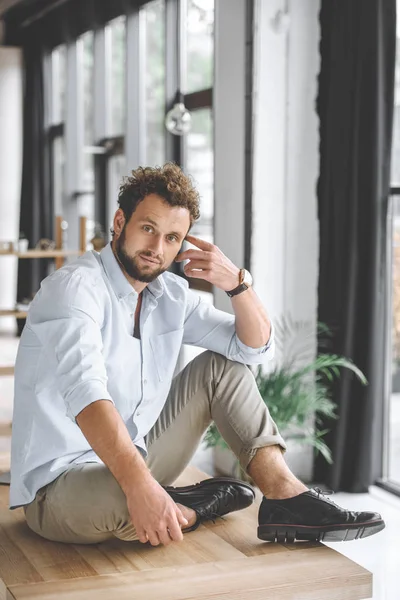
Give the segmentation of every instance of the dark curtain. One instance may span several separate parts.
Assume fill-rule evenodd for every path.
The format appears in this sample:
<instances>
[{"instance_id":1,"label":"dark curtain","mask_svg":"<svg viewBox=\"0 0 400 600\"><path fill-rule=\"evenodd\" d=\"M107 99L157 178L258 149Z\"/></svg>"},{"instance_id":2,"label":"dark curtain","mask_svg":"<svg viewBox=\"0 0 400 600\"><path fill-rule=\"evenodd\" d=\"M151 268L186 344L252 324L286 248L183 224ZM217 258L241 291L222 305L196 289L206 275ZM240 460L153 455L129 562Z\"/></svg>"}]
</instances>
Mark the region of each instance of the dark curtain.
<instances>
[{"instance_id":1,"label":"dark curtain","mask_svg":"<svg viewBox=\"0 0 400 600\"><path fill-rule=\"evenodd\" d=\"M25 67L23 120L23 164L21 194L20 230L30 242L29 247L33 249L41 238L53 238L53 212L51 191L49 146L46 137L44 117L43 51L34 33L25 40L23 51ZM31 298L39 288L40 282L47 274L48 259L20 259L18 267L18 286L17 297L19 301L25 298Z\"/></svg>"},{"instance_id":2,"label":"dark curtain","mask_svg":"<svg viewBox=\"0 0 400 600\"><path fill-rule=\"evenodd\" d=\"M331 351L351 358L367 377L369 384L366 388L345 370L334 390L334 399L338 405L339 420L323 423L332 430L325 438L333 453L334 463L330 468L321 457L316 460L314 479L326 483L335 490L364 492L380 473L382 452L382 412L384 396L384 355L385 341L386 215L389 191L396 41L396 0L323 0L320 16L321 28L321 67L317 107L320 119L320 176L318 184L318 199L320 231L319 320L329 325L334 332Z\"/></svg>"}]
</instances>

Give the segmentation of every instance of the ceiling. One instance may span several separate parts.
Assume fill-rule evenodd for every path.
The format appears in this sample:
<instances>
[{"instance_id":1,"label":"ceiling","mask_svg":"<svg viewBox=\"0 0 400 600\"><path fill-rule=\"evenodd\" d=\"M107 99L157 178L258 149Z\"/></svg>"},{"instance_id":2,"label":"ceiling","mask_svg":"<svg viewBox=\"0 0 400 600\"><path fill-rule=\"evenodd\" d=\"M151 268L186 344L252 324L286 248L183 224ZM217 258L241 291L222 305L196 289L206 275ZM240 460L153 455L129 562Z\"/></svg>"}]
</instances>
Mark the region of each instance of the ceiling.
<instances>
[{"instance_id":1,"label":"ceiling","mask_svg":"<svg viewBox=\"0 0 400 600\"><path fill-rule=\"evenodd\" d=\"M21 3L25 0L0 0L0 18L2 14L10 8L14 6L19 3Z\"/></svg>"}]
</instances>

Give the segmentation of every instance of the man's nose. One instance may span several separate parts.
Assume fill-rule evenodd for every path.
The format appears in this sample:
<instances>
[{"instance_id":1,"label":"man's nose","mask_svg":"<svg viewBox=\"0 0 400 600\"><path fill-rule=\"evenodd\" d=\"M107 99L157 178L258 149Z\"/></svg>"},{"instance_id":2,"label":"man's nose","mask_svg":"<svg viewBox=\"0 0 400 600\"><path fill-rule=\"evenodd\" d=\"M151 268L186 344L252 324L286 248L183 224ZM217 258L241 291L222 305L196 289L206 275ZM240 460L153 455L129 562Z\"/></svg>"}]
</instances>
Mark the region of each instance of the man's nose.
<instances>
[{"instance_id":1,"label":"man's nose","mask_svg":"<svg viewBox=\"0 0 400 600\"><path fill-rule=\"evenodd\" d=\"M151 250L157 256L162 256L163 254L163 239L161 235L159 236L153 236L149 244L149 250Z\"/></svg>"}]
</instances>

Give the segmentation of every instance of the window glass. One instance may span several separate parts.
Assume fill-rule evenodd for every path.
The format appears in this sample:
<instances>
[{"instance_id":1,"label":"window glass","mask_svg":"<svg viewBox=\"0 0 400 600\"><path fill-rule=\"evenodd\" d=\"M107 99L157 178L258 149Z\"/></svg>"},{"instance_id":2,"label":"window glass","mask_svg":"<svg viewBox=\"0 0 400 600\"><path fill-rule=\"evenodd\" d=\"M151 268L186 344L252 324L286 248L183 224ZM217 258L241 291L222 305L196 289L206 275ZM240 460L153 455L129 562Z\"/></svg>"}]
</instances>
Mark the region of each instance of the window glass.
<instances>
[{"instance_id":1,"label":"window glass","mask_svg":"<svg viewBox=\"0 0 400 600\"><path fill-rule=\"evenodd\" d=\"M94 35L92 31L90 31L81 36L82 50L82 68L83 98L84 132L84 141L85 145L90 146L94 144L94 81L93 77L94 73Z\"/></svg>"},{"instance_id":2,"label":"window glass","mask_svg":"<svg viewBox=\"0 0 400 600\"><path fill-rule=\"evenodd\" d=\"M400 485L400 463L399 459L400 453L400 197L396 197L392 199L393 205L392 222L393 226L392 231L392 271L391 275L392 301L392 346L391 350L392 354L392 362L391 366L392 374L391 380L392 386L389 406L388 421L388 439L386 440L388 448L387 454L388 458L388 468L387 477L391 480Z\"/></svg>"},{"instance_id":3,"label":"window glass","mask_svg":"<svg viewBox=\"0 0 400 600\"><path fill-rule=\"evenodd\" d=\"M51 124L57 124L65 121L66 111L66 45L61 45L53 50L51 56L51 80L52 84L51 113Z\"/></svg>"},{"instance_id":4,"label":"window glass","mask_svg":"<svg viewBox=\"0 0 400 600\"><path fill-rule=\"evenodd\" d=\"M142 9L144 13L140 23L144 29L143 34L144 40L142 61L142 72L144 77L145 97L144 102L145 124L145 139L146 165L151 166L160 165L165 162L165 130L164 126L165 106L165 33L164 18L165 4L163 0L155 0L145 5Z\"/></svg>"},{"instance_id":5,"label":"window glass","mask_svg":"<svg viewBox=\"0 0 400 600\"><path fill-rule=\"evenodd\" d=\"M212 113L210 108L204 108L192 112L192 126L186 140L187 172L194 178L196 185L201 197L200 207L201 217L194 225L192 229L193 234L206 240L213 243L214 237L213 227L214 205L214 189L213 164L214 160L213 149L213 128Z\"/></svg>"},{"instance_id":6,"label":"window glass","mask_svg":"<svg viewBox=\"0 0 400 600\"><path fill-rule=\"evenodd\" d=\"M187 55L186 92L192 92L212 87L213 83L213 63L214 45L213 41L214 23L214 0L187 0L187 35L186 39Z\"/></svg>"},{"instance_id":7,"label":"window glass","mask_svg":"<svg viewBox=\"0 0 400 600\"><path fill-rule=\"evenodd\" d=\"M392 146L391 175L391 181L393 185L400 185L400 27L397 27L396 61L395 70L395 92L394 115ZM400 1L397 0L397 17L399 20Z\"/></svg>"},{"instance_id":8,"label":"window glass","mask_svg":"<svg viewBox=\"0 0 400 600\"><path fill-rule=\"evenodd\" d=\"M63 215L65 187L65 141L63 135L54 139L52 148L53 158L53 195L54 215Z\"/></svg>"},{"instance_id":9,"label":"window glass","mask_svg":"<svg viewBox=\"0 0 400 600\"><path fill-rule=\"evenodd\" d=\"M124 133L125 127L125 110L126 106L125 95L126 52L126 20L123 16L115 19L108 24L111 36L111 71L110 75L111 79L111 92L109 96L111 103L111 135L120 135Z\"/></svg>"},{"instance_id":10,"label":"window glass","mask_svg":"<svg viewBox=\"0 0 400 600\"><path fill-rule=\"evenodd\" d=\"M384 467L384 475L386 479L400 486L400 352L400 196L393 196L391 200L391 223L392 227L387 234L391 235L392 249L390 260L391 270L389 274L390 305L389 309L391 320L389 334L391 341L391 361L387 367L390 373L391 391L387 408L385 428L386 461ZM400 29L399 24L400 12L400 1L397 0L397 17L398 21L397 32L394 121L392 144L391 179L392 187L400 186Z\"/></svg>"},{"instance_id":11,"label":"window glass","mask_svg":"<svg viewBox=\"0 0 400 600\"><path fill-rule=\"evenodd\" d=\"M120 153L112 156L108 159L107 174L108 187L107 194L107 211L108 225L106 234L110 237L109 231L113 223L115 213L118 208L118 197L119 189L123 179L126 174L126 157Z\"/></svg>"}]
</instances>

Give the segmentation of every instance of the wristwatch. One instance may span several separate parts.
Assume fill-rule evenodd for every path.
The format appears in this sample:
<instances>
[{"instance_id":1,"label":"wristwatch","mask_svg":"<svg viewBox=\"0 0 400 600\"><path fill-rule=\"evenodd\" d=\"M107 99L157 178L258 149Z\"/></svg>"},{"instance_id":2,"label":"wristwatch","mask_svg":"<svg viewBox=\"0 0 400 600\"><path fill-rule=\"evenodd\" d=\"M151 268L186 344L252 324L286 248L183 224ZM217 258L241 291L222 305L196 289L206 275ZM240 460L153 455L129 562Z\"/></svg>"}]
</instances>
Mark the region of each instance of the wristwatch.
<instances>
[{"instance_id":1,"label":"wristwatch","mask_svg":"<svg viewBox=\"0 0 400 600\"><path fill-rule=\"evenodd\" d=\"M232 290L226 292L229 297L232 297L241 293L249 288L253 283L253 279L251 275L245 268L240 270L239 277L239 285Z\"/></svg>"}]
</instances>

